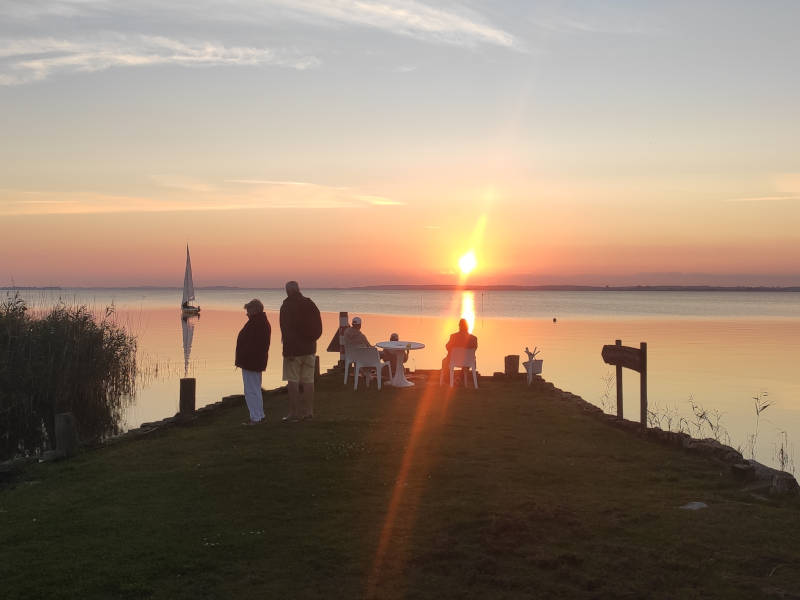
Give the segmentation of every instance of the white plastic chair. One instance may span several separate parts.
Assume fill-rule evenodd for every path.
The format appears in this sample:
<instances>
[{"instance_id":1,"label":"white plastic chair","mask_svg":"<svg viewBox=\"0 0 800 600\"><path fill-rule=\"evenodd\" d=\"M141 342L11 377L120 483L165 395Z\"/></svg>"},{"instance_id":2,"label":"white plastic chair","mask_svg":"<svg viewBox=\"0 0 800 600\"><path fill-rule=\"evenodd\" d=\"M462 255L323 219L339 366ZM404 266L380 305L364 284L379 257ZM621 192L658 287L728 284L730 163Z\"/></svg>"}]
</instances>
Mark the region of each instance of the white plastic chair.
<instances>
[{"instance_id":1,"label":"white plastic chair","mask_svg":"<svg viewBox=\"0 0 800 600\"><path fill-rule=\"evenodd\" d=\"M359 348L365 348L362 346L356 346L348 348L345 344L344 373L344 378L343 383L346 385L348 381L348 378L351 365L354 365L355 361L354 355L354 351Z\"/></svg>"},{"instance_id":2,"label":"white plastic chair","mask_svg":"<svg viewBox=\"0 0 800 600\"><path fill-rule=\"evenodd\" d=\"M458 367L462 368L469 367L472 373L474 388L478 388L477 378L475 348L453 348L450 350L449 367L450 387L454 386L454 370ZM468 381L466 372L464 372L464 385L466 386ZM442 383L444 375L443 370L440 374L440 384Z\"/></svg>"},{"instance_id":3,"label":"white plastic chair","mask_svg":"<svg viewBox=\"0 0 800 600\"><path fill-rule=\"evenodd\" d=\"M343 383L347 384L350 366L354 363L355 359L354 358L353 353L356 348L348 348L345 344L344 373L344 379Z\"/></svg>"},{"instance_id":4,"label":"white plastic chair","mask_svg":"<svg viewBox=\"0 0 800 600\"><path fill-rule=\"evenodd\" d=\"M352 349L351 355L355 363L354 378L354 390L357 390L360 370L363 368L374 368L376 371L378 389L381 390L382 383L381 378L383 368L386 367L389 372L389 378L392 378L391 364L382 362L377 349L373 347L359 347ZM369 376L365 376L366 384L369 388Z\"/></svg>"}]
</instances>

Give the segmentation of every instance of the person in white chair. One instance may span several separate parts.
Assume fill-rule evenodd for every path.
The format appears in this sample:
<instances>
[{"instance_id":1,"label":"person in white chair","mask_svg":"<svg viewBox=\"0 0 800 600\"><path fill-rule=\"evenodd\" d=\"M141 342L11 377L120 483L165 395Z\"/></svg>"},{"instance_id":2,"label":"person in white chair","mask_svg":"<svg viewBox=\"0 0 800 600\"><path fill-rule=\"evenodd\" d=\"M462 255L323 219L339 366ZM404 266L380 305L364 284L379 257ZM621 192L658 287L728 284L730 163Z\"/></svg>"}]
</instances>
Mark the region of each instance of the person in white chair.
<instances>
[{"instance_id":1,"label":"person in white chair","mask_svg":"<svg viewBox=\"0 0 800 600\"><path fill-rule=\"evenodd\" d=\"M360 317L354 316L352 320L352 324L344 330L343 337L343 342L345 350L345 357L348 358L348 354L353 348L366 347L372 347L372 345L361 330L361 326L362 322ZM347 376L347 370L344 372ZM346 375L345 383L347 379Z\"/></svg>"},{"instance_id":2,"label":"person in white chair","mask_svg":"<svg viewBox=\"0 0 800 600\"><path fill-rule=\"evenodd\" d=\"M374 348L365 335L361 330L362 321L360 317L354 316L352 320L352 325L344 330L343 339L346 355L353 348Z\"/></svg>"},{"instance_id":3,"label":"person in white chair","mask_svg":"<svg viewBox=\"0 0 800 600\"><path fill-rule=\"evenodd\" d=\"M469 333L469 328L467 320L463 318L458 323L459 331L450 335L449 341L446 344L447 356L442 359L442 371L449 371L449 364L451 349L456 348L478 349L478 340L476 336Z\"/></svg>"},{"instance_id":4,"label":"person in white chair","mask_svg":"<svg viewBox=\"0 0 800 600\"><path fill-rule=\"evenodd\" d=\"M352 320L352 325L345 330L343 335L345 348L366 347L372 347L372 345L366 337L361 331L362 319L356 315Z\"/></svg>"}]
</instances>

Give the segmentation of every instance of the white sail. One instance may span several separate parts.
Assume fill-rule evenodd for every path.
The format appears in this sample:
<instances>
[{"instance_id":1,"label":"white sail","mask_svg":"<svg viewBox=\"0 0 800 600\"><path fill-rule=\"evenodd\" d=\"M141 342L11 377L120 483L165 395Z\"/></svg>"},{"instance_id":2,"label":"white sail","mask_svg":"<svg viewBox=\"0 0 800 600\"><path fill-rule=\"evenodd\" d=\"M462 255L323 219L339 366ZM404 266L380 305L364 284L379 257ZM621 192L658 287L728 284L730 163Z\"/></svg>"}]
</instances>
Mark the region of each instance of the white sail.
<instances>
[{"instance_id":1,"label":"white sail","mask_svg":"<svg viewBox=\"0 0 800 600\"><path fill-rule=\"evenodd\" d=\"M195 300L195 295L193 283L191 265L188 246L187 244L186 263L183 292L182 305L190 301Z\"/></svg>"}]
</instances>

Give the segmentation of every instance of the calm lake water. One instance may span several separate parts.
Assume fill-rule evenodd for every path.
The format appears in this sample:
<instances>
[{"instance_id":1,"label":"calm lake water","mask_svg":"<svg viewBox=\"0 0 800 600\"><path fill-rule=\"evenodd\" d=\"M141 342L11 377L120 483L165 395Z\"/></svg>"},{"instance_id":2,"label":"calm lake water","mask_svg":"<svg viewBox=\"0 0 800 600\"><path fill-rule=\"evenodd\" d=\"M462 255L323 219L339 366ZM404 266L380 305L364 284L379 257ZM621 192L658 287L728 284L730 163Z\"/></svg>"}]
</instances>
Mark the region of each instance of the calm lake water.
<instances>
[{"instance_id":1,"label":"calm lake water","mask_svg":"<svg viewBox=\"0 0 800 600\"><path fill-rule=\"evenodd\" d=\"M484 375L503 370L505 354L524 354L525 346L540 348L544 378L612 412L616 410L612 367L601 361L600 348L619 339L631 347L648 342L648 392L651 410L696 422L689 400L718 417L733 446L750 455L750 437L756 428L755 396L772 404L761 414L756 447L757 459L773 465L781 434L785 431L793 454L794 443L800 443L800 375L796 364L800 355L800 294L788 292L496 292L305 290L323 312L324 333L317 346L323 371L337 362L338 354L325 351L337 329L339 310L363 317L363 331L372 343L387 340L393 331L402 339L424 342L426 348L410 353L409 368L438 369L448 334L455 330L458 317L466 315L479 339L478 370ZM171 415L178 409L178 380L186 374L197 379L197 405L204 406L232 393L241 393L241 375L233 366L235 339L246 319L242 304L254 297L262 299L273 328L273 345L263 385L268 389L282 385L278 310L285 294L282 290L198 290L198 300L203 309L200 319L180 320L180 290L85 290L23 291L22 295L34 309L44 309L60 299L69 304L85 304L101 313L113 304L117 321L137 336L141 373L137 394L126 415L126 428ZM639 374L624 370L625 416L639 419ZM192 341L187 360L184 350L184 340ZM268 418L279 417L266 406Z\"/></svg>"}]
</instances>

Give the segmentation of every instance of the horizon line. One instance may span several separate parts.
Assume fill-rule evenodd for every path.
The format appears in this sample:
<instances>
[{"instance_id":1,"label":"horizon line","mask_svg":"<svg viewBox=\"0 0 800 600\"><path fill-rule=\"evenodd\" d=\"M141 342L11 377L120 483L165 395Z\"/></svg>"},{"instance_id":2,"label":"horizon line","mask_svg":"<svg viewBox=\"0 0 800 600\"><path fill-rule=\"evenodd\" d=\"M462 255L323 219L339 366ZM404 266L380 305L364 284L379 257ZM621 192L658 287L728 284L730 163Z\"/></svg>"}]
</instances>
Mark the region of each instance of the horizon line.
<instances>
[{"instance_id":1,"label":"horizon line","mask_svg":"<svg viewBox=\"0 0 800 600\"><path fill-rule=\"evenodd\" d=\"M644 284L614 285L553 284L531 285L503 284L477 285L439 284L380 284L360 286L313 286L302 288L307 290L362 291L414 291L452 291L456 290L479 291L777 291L800 292L800 286L738 285L723 286L719 285L680 285L662 284L650 285ZM181 290L183 286L138 285L131 286L0 286L0 290L7 291L25 290L30 291L92 290ZM283 291L285 286L269 287L237 286L229 285L212 285L210 286L196 286L195 290L238 290Z\"/></svg>"}]
</instances>

